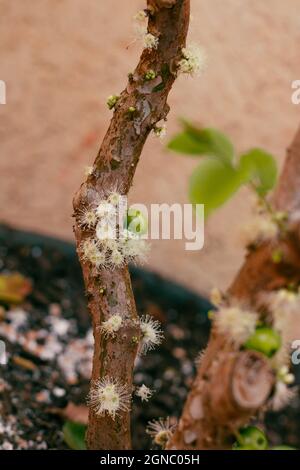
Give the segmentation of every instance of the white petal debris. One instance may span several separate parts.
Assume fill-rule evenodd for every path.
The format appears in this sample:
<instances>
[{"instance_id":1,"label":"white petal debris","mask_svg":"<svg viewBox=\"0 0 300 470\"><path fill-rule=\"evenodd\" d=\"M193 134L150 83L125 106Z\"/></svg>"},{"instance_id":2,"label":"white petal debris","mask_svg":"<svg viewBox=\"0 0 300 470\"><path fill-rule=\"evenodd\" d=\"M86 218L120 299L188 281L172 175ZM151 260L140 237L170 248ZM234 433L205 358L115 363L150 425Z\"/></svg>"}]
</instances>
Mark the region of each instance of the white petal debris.
<instances>
[{"instance_id":1,"label":"white petal debris","mask_svg":"<svg viewBox=\"0 0 300 470\"><path fill-rule=\"evenodd\" d=\"M138 388L135 393L141 400L142 402L146 401L146 402L150 399L153 394L153 391L150 389L144 384Z\"/></svg>"}]
</instances>

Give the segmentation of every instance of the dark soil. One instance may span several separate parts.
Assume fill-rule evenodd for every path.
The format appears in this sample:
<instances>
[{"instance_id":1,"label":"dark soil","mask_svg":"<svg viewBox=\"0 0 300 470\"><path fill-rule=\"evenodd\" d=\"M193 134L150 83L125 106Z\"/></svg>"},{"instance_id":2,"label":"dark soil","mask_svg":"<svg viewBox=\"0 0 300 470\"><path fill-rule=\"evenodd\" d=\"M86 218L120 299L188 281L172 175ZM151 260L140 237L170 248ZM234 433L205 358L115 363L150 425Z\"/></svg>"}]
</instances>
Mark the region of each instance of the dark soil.
<instances>
[{"instance_id":1,"label":"dark soil","mask_svg":"<svg viewBox=\"0 0 300 470\"><path fill-rule=\"evenodd\" d=\"M61 449L66 448L62 432L63 420L52 409L65 407L68 402L84 403L88 390L91 347L86 338L90 327L89 317L86 308L81 273L73 245L51 239L0 227L0 272L19 272L32 280L33 290L22 305L16 308L26 313L26 321L18 326L18 337L9 339L1 333L3 326L16 321L13 313L9 321L10 312L15 311L11 306L3 304L2 319L0 323L0 339L5 341L8 354L8 364L0 366L0 417L0 448ZM139 398L133 399L132 428L134 449L149 449L152 445L144 430L148 421L159 417L178 416L181 410L195 371L195 359L200 350L206 346L209 330L207 312L210 307L208 302L183 288L147 271L131 268L132 278L139 314L149 313L162 322L165 338L162 346L143 357L136 366L134 380L136 385L145 384L156 391L149 402L142 404ZM300 448L300 412L299 399L280 413L267 415L268 435L273 444L286 443ZM53 318L57 319L60 327L68 326L67 333L51 327ZM41 352L49 348L51 353L49 357ZM62 349L61 353L56 351L57 342ZM33 347L29 340L33 335L35 343ZM53 339L54 346L46 341ZM81 357L76 363L76 353ZM74 349L69 350L70 344L74 344ZM60 363L62 354L65 361Z\"/></svg>"}]
</instances>

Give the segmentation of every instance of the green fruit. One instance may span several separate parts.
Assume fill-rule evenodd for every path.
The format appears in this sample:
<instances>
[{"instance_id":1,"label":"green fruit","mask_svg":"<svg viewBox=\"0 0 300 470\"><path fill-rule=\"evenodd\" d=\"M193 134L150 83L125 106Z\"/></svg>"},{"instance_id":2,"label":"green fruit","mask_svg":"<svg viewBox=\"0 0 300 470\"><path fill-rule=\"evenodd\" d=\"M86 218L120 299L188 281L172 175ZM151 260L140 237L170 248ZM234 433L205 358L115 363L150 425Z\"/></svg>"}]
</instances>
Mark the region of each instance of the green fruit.
<instances>
[{"instance_id":1,"label":"green fruit","mask_svg":"<svg viewBox=\"0 0 300 470\"><path fill-rule=\"evenodd\" d=\"M241 451L246 450L257 450L250 446L241 446L235 445L237 446L232 447L232 450L237 450Z\"/></svg>"},{"instance_id":2,"label":"green fruit","mask_svg":"<svg viewBox=\"0 0 300 470\"><path fill-rule=\"evenodd\" d=\"M273 447L272 446L271 450L297 450L296 448L285 445L281 445Z\"/></svg>"},{"instance_id":3,"label":"green fruit","mask_svg":"<svg viewBox=\"0 0 300 470\"><path fill-rule=\"evenodd\" d=\"M126 222L127 226L126 228L130 231L138 235L143 235L147 233L148 228L148 224L147 219L141 211L137 209L133 208L129 208L127 212L127 218Z\"/></svg>"},{"instance_id":4,"label":"green fruit","mask_svg":"<svg viewBox=\"0 0 300 470\"><path fill-rule=\"evenodd\" d=\"M261 352L268 357L272 357L281 347L281 337L276 331L271 328L267 327L258 327L255 331L250 337L244 345L245 348Z\"/></svg>"},{"instance_id":5,"label":"green fruit","mask_svg":"<svg viewBox=\"0 0 300 470\"><path fill-rule=\"evenodd\" d=\"M264 433L258 428L253 426L249 426L240 430L238 436L237 442L233 445L233 449L238 450L265 450L268 446L268 442L266 437Z\"/></svg>"}]
</instances>

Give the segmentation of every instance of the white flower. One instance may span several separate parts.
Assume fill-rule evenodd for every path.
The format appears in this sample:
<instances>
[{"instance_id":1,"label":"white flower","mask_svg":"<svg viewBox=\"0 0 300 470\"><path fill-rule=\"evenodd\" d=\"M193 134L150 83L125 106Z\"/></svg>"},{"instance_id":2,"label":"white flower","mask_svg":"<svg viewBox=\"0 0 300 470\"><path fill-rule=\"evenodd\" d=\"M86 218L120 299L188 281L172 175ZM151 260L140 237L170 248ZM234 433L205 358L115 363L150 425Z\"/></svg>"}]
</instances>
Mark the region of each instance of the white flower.
<instances>
[{"instance_id":1,"label":"white flower","mask_svg":"<svg viewBox=\"0 0 300 470\"><path fill-rule=\"evenodd\" d=\"M93 209L89 208L84 208L80 211L79 218L79 222L80 226L85 227L86 227L89 229L96 225L97 221L97 215L95 211Z\"/></svg>"},{"instance_id":2,"label":"white flower","mask_svg":"<svg viewBox=\"0 0 300 470\"><path fill-rule=\"evenodd\" d=\"M145 11L143 10L138 11L134 16L133 19L138 22L143 22L147 19L147 15Z\"/></svg>"},{"instance_id":3,"label":"white flower","mask_svg":"<svg viewBox=\"0 0 300 470\"><path fill-rule=\"evenodd\" d=\"M206 349L204 349L200 351L197 355L194 361L195 364L197 368L200 366L205 355L206 351Z\"/></svg>"},{"instance_id":4,"label":"white flower","mask_svg":"<svg viewBox=\"0 0 300 470\"><path fill-rule=\"evenodd\" d=\"M143 354L150 350L151 350L161 343L163 338L163 335L159 321L153 319L150 315L145 315L147 316L142 317L140 321L140 325L142 336L140 347L140 353Z\"/></svg>"},{"instance_id":5,"label":"white flower","mask_svg":"<svg viewBox=\"0 0 300 470\"><path fill-rule=\"evenodd\" d=\"M81 247L81 251L83 260L89 262L98 268L105 265L106 263L106 258L105 253L101 252L98 247L96 242L91 239L87 239L82 242Z\"/></svg>"},{"instance_id":6,"label":"white flower","mask_svg":"<svg viewBox=\"0 0 300 470\"><path fill-rule=\"evenodd\" d=\"M149 253L150 247L150 245L146 240L142 239L128 239L122 246L122 251L125 257L129 260L139 264L142 264L147 261Z\"/></svg>"},{"instance_id":7,"label":"white flower","mask_svg":"<svg viewBox=\"0 0 300 470\"><path fill-rule=\"evenodd\" d=\"M118 192L114 191L112 191L109 195L107 199L108 203L113 205L116 206L119 204L122 197Z\"/></svg>"},{"instance_id":8,"label":"white flower","mask_svg":"<svg viewBox=\"0 0 300 470\"><path fill-rule=\"evenodd\" d=\"M278 234L279 229L277 224L266 216L262 215L258 216L252 218L251 222L246 225L242 230L242 239L243 243L247 246L254 242L261 242L269 240L275 238Z\"/></svg>"},{"instance_id":9,"label":"white flower","mask_svg":"<svg viewBox=\"0 0 300 470\"><path fill-rule=\"evenodd\" d=\"M284 366L288 367L290 363L290 347L289 343L283 343L280 348L276 353L270 360L272 368L276 370L279 369Z\"/></svg>"},{"instance_id":10,"label":"white flower","mask_svg":"<svg viewBox=\"0 0 300 470\"><path fill-rule=\"evenodd\" d=\"M165 419L160 418L149 423L146 429L146 433L151 436L155 444L159 445L160 447L165 448L169 440L172 436L176 426L175 424L171 424L169 417Z\"/></svg>"},{"instance_id":11,"label":"white flower","mask_svg":"<svg viewBox=\"0 0 300 470\"><path fill-rule=\"evenodd\" d=\"M98 249L94 251L96 252L91 253L89 259L90 262L97 268L104 267L106 264L106 259L105 254Z\"/></svg>"},{"instance_id":12,"label":"white flower","mask_svg":"<svg viewBox=\"0 0 300 470\"><path fill-rule=\"evenodd\" d=\"M120 315L116 314L112 316L108 319L109 320L104 321L100 327L100 329L103 333L105 337L114 337L121 327L122 323L122 318Z\"/></svg>"},{"instance_id":13,"label":"white flower","mask_svg":"<svg viewBox=\"0 0 300 470\"><path fill-rule=\"evenodd\" d=\"M123 229L120 234L120 240L123 241L128 241L130 239L135 239L135 240L139 239L139 235L136 233L127 229Z\"/></svg>"},{"instance_id":14,"label":"white flower","mask_svg":"<svg viewBox=\"0 0 300 470\"><path fill-rule=\"evenodd\" d=\"M218 306L222 303L222 295L221 291L217 288L216 287L212 289L210 293L210 300L213 305Z\"/></svg>"},{"instance_id":15,"label":"white flower","mask_svg":"<svg viewBox=\"0 0 300 470\"><path fill-rule=\"evenodd\" d=\"M114 206L112 204L105 200L101 200L96 209L96 213L99 218L103 218L108 221L114 220L116 217L116 210Z\"/></svg>"},{"instance_id":16,"label":"white flower","mask_svg":"<svg viewBox=\"0 0 300 470\"><path fill-rule=\"evenodd\" d=\"M116 415L122 412L130 410L130 394L126 386L121 384L117 379L112 379L105 377L106 378L100 379L93 384L89 394L88 401L89 406L92 408L97 415L101 416L107 413L109 415L114 419Z\"/></svg>"},{"instance_id":17,"label":"white flower","mask_svg":"<svg viewBox=\"0 0 300 470\"><path fill-rule=\"evenodd\" d=\"M124 258L123 254L119 251L117 250L112 250L110 257L110 263L112 266L113 267L117 267L121 266L124 262L125 261Z\"/></svg>"},{"instance_id":18,"label":"white flower","mask_svg":"<svg viewBox=\"0 0 300 470\"><path fill-rule=\"evenodd\" d=\"M225 335L237 345L241 345L254 333L258 319L258 315L253 312L245 311L237 307L230 307L226 308L223 308L218 311L215 316L215 324L217 328L220 333Z\"/></svg>"},{"instance_id":19,"label":"white flower","mask_svg":"<svg viewBox=\"0 0 300 470\"><path fill-rule=\"evenodd\" d=\"M133 23L135 35L139 38L143 38L147 33L147 16L145 12L146 11L141 10L133 17L134 21L134 25Z\"/></svg>"},{"instance_id":20,"label":"white flower","mask_svg":"<svg viewBox=\"0 0 300 470\"><path fill-rule=\"evenodd\" d=\"M284 383L280 381L278 381L275 386L275 392L270 402L270 407L275 411L277 411L283 408L288 405L290 401L294 398L297 393L297 389L295 388L291 389Z\"/></svg>"},{"instance_id":21,"label":"white flower","mask_svg":"<svg viewBox=\"0 0 300 470\"><path fill-rule=\"evenodd\" d=\"M194 75L199 75L203 72L206 67L207 62L207 58L205 50L203 48L193 44L182 49L182 53L183 57L179 62L178 67L179 72Z\"/></svg>"},{"instance_id":22,"label":"white flower","mask_svg":"<svg viewBox=\"0 0 300 470\"><path fill-rule=\"evenodd\" d=\"M135 394L140 398L142 402L146 401L147 402L151 397L153 393L153 391L147 387L147 386L143 384L143 385L136 390Z\"/></svg>"},{"instance_id":23,"label":"white flower","mask_svg":"<svg viewBox=\"0 0 300 470\"><path fill-rule=\"evenodd\" d=\"M295 376L292 373L291 374L287 365L283 365L282 368L281 366L277 372L277 376L278 380L279 380L287 385L288 385L292 384L295 380Z\"/></svg>"},{"instance_id":24,"label":"white flower","mask_svg":"<svg viewBox=\"0 0 300 470\"><path fill-rule=\"evenodd\" d=\"M147 49L157 49L159 42L159 38L150 33L146 33L143 37L143 47Z\"/></svg>"},{"instance_id":25,"label":"white flower","mask_svg":"<svg viewBox=\"0 0 300 470\"><path fill-rule=\"evenodd\" d=\"M96 227L96 236L99 241L102 242L105 240L112 240L116 238L116 226L113 222L111 222L104 219L99 221Z\"/></svg>"},{"instance_id":26,"label":"white flower","mask_svg":"<svg viewBox=\"0 0 300 470\"><path fill-rule=\"evenodd\" d=\"M166 125L164 125L160 126L154 127L153 131L156 137L157 137L161 139L165 138L165 137L167 134L167 129Z\"/></svg>"},{"instance_id":27,"label":"white flower","mask_svg":"<svg viewBox=\"0 0 300 470\"><path fill-rule=\"evenodd\" d=\"M93 171L93 166L85 166L84 171L85 176L87 177L91 175L92 175Z\"/></svg>"},{"instance_id":28,"label":"white flower","mask_svg":"<svg viewBox=\"0 0 300 470\"><path fill-rule=\"evenodd\" d=\"M118 250L119 246L119 241L116 239L106 239L101 241L101 246L106 250L114 251L112 250Z\"/></svg>"},{"instance_id":29,"label":"white flower","mask_svg":"<svg viewBox=\"0 0 300 470\"><path fill-rule=\"evenodd\" d=\"M300 297L299 292L293 292L286 289L281 289L267 295L267 300L268 306L272 314L273 322L274 327L284 334L292 319L292 317L300 313Z\"/></svg>"},{"instance_id":30,"label":"white flower","mask_svg":"<svg viewBox=\"0 0 300 470\"><path fill-rule=\"evenodd\" d=\"M97 249L97 246L94 240L90 239L86 239L81 243L80 248L80 249L83 259L87 261L88 260L91 253L96 249Z\"/></svg>"}]
</instances>

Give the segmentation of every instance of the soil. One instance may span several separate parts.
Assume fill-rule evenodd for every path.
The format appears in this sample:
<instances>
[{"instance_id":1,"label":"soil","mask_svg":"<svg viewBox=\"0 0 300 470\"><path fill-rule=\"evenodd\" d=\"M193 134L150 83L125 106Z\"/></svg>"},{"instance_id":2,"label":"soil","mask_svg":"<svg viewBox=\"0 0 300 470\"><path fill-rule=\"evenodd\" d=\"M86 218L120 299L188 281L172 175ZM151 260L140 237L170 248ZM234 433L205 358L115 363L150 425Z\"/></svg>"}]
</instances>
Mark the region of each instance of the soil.
<instances>
[{"instance_id":1,"label":"soil","mask_svg":"<svg viewBox=\"0 0 300 470\"><path fill-rule=\"evenodd\" d=\"M63 409L69 403L84 404L88 391L92 352L92 338L88 313L86 309L81 273L73 245L53 239L15 230L2 226L0 230L0 269L2 273L18 272L31 279L33 290L21 305L15 306L1 304L0 339L6 342L8 364L0 366L0 412L0 449L63 449L68 447L64 442L62 429L64 421L56 410ZM209 322L207 315L210 305L208 301L177 285L147 271L131 268L133 285L139 314L149 313L162 322L166 339L160 347L138 361L134 375L134 382L137 386L143 383L155 390L153 397L145 404L135 397L133 401L132 426L134 449L149 449L153 446L145 431L148 421L156 418L170 416L176 418L180 413L195 371L195 359L201 349L205 347L209 332ZM300 448L300 403L297 397L290 406L280 413L267 415L267 436L273 444L285 443Z\"/></svg>"}]
</instances>

